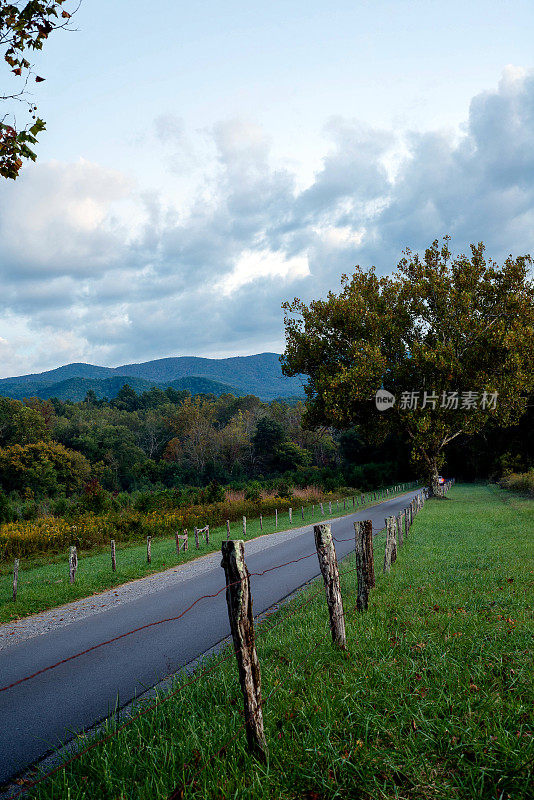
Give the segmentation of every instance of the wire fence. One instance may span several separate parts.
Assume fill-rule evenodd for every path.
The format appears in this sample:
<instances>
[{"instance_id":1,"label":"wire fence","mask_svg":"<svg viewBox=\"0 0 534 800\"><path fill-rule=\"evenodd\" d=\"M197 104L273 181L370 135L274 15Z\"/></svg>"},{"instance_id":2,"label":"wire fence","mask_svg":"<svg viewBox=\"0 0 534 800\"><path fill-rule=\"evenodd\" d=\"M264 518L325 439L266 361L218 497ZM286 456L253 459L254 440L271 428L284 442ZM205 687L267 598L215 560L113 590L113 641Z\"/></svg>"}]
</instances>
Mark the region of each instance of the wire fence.
<instances>
[{"instance_id":1,"label":"wire fence","mask_svg":"<svg viewBox=\"0 0 534 800\"><path fill-rule=\"evenodd\" d=\"M232 588L241 583L248 586L250 577L259 577L318 555L328 597L327 578L321 562L320 544L318 536L319 529L326 528L332 542L348 542L353 542L358 557L358 523L355 522L356 538L339 539L331 535L330 524L315 525L316 550L299 558L286 561L261 571L249 573L243 560L244 575L238 580L228 582L215 593L200 596L178 615L148 623L92 646L4 686L0 687L0 693L6 692L23 683L30 681L47 672L105 646L143 630L181 619L202 600L214 599L226 591L230 618L232 624L229 595ZM215 663L209 667L195 672L194 676L183 682L175 689L145 706L109 733L99 736L94 741L34 780L24 780L24 785L12 798L18 797L82 757L87 753L109 741L137 720L154 711L189 687L208 675L217 671L221 665L238 655L239 646L234 635L234 648L218 655ZM250 620L252 624L252 645L255 649L254 623L261 617L268 618L257 628L262 640L273 630L297 615L304 613L309 606L310 601L323 593L322 587L311 594L307 593L303 600L290 608L289 612L277 614L273 623L268 625L270 612L261 612ZM427 490L421 490L402 512L410 526L417 512L423 507L427 494ZM230 739L221 746L219 753L233 741L253 721L246 712L244 720ZM386 558L384 572L390 571L386 567L389 533L394 531L390 521L397 518L386 518ZM355 567L342 570L343 575L356 572L360 583L363 574L357 558ZM184 787L177 787L169 797L170 800L180 797ZM262 703L267 703L276 688L276 684ZM442 488L445 494L454 481L450 481ZM341 604L337 614L344 620L344 611ZM328 603L332 626L334 613ZM337 559L333 548L333 557L337 571ZM394 543L402 546L402 536ZM186 763L182 767L182 772L191 765ZM262 715L260 707L254 716ZM321 642L317 642L312 649L316 649ZM239 545L243 542L230 542ZM339 589L339 572L337 578Z\"/></svg>"},{"instance_id":2,"label":"wire fence","mask_svg":"<svg viewBox=\"0 0 534 800\"><path fill-rule=\"evenodd\" d=\"M278 532L307 521L325 517L332 517L368 507L372 504L393 497L416 487L416 481L381 488L357 495L353 495L332 500L301 504L297 507L290 507L283 511L275 510L274 515L264 515L260 513L257 517L244 517L237 522L226 520L226 539L238 529L245 540L252 530L253 535ZM211 552L219 546L213 539L214 530L208 524L201 527L194 527L191 535L187 529L174 532L174 554L171 537L146 536L146 550L136 545L139 550L139 566L146 563L148 572L153 571L152 562L153 548L156 540L168 542L165 561L169 566L182 564L191 558L190 550ZM32 567L27 570L22 569L21 558L15 558L13 564L13 578L12 587L7 584L13 603L22 597L26 586L31 585ZM75 544L69 547L64 576L74 587L80 574L84 574L84 566L85 558L94 558L95 554L90 552L86 557L80 558ZM115 539L110 539L109 564L109 577L115 576L120 577L121 567L121 551L117 550ZM224 527L214 539L224 536ZM129 574L122 579L127 580L133 576ZM131 570L131 557L127 562Z\"/></svg>"}]
</instances>

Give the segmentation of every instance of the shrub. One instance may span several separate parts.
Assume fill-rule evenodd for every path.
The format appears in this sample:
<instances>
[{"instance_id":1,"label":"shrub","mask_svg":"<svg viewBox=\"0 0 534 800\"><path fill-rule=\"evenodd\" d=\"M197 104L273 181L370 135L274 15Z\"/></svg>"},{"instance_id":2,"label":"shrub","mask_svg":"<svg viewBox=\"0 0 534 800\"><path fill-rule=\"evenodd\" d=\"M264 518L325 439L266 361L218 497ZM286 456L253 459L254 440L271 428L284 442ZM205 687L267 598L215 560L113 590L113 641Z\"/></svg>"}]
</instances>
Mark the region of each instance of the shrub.
<instances>
[{"instance_id":1,"label":"shrub","mask_svg":"<svg viewBox=\"0 0 534 800\"><path fill-rule=\"evenodd\" d=\"M244 496L245 500L252 501L256 502L261 499L262 493L262 488L261 484L257 481L253 481L248 484L245 490Z\"/></svg>"},{"instance_id":2,"label":"shrub","mask_svg":"<svg viewBox=\"0 0 534 800\"><path fill-rule=\"evenodd\" d=\"M510 473L502 477L498 484L503 488L512 491L525 493L534 497L534 468L525 473Z\"/></svg>"}]
</instances>

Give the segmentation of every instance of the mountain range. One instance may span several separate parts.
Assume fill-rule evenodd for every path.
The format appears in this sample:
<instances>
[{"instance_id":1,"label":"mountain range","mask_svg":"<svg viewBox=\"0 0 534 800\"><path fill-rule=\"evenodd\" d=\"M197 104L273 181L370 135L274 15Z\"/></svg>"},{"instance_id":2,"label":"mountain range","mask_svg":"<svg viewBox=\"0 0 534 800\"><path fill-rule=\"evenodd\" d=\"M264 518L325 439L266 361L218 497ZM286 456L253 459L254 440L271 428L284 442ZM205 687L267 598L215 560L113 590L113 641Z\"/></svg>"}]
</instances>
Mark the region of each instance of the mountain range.
<instances>
[{"instance_id":1,"label":"mountain range","mask_svg":"<svg viewBox=\"0 0 534 800\"><path fill-rule=\"evenodd\" d=\"M303 377L285 377L282 373L278 353L262 353L254 355L217 359L194 357L172 357L111 368L82 363L73 363L40 373L0 379L0 395L18 399L33 397L78 401L83 400L88 390L93 390L98 397L114 398L123 385L127 384L138 393L157 387L164 389L170 387L180 390L188 389L192 394L211 393L218 395L229 393L238 396L253 394L264 400L272 400L278 398L304 398Z\"/></svg>"}]
</instances>

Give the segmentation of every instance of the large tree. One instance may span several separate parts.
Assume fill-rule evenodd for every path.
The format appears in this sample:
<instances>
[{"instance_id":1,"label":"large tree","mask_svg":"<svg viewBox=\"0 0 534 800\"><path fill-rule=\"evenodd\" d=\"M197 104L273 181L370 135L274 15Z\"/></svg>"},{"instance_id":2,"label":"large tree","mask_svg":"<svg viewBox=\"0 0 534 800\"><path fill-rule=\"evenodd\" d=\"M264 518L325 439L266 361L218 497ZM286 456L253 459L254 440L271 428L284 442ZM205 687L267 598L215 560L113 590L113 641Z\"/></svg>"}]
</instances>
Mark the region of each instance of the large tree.
<instances>
[{"instance_id":1,"label":"large tree","mask_svg":"<svg viewBox=\"0 0 534 800\"><path fill-rule=\"evenodd\" d=\"M284 375L307 374L307 425L326 423L341 429L356 425L371 442L383 441L390 431L403 429L411 444L411 459L421 475L436 491L438 474L444 460L444 450L451 441L480 432L491 420L500 425L510 425L524 413L527 393L534 384L534 285L529 276L530 256L508 257L501 267L484 257L484 244L471 245L471 254L452 257L446 236L442 247L436 239L421 258L407 249L392 277L378 277L373 269L356 268L352 277L342 277L342 291L306 305L298 299L284 305L287 347L282 360ZM376 392L393 394L395 403L377 408Z\"/></svg>"},{"instance_id":2,"label":"large tree","mask_svg":"<svg viewBox=\"0 0 534 800\"><path fill-rule=\"evenodd\" d=\"M36 155L32 147L36 144L38 135L45 127L44 121L37 116L37 107L29 88L32 82L41 83L45 78L36 74L29 59L31 51L41 50L50 33L60 28L67 28L72 14L63 7L67 0L17 0L10 2L0 0L0 48L13 76L23 83L6 89L0 95L0 176L13 179L17 178L23 163L23 158L35 161ZM25 105L30 121L25 125L19 126L9 101L17 101Z\"/></svg>"}]
</instances>

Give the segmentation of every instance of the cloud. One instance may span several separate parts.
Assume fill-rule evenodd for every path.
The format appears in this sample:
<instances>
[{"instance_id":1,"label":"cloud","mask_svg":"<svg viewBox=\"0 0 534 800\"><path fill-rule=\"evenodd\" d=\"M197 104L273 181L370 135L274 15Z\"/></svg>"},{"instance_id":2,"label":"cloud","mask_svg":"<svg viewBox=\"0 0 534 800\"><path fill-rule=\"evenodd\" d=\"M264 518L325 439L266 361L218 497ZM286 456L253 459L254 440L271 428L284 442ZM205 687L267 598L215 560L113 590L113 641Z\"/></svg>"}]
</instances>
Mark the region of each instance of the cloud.
<instances>
[{"instance_id":1,"label":"cloud","mask_svg":"<svg viewBox=\"0 0 534 800\"><path fill-rule=\"evenodd\" d=\"M534 222L534 75L508 66L498 86L473 98L462 130L417 133L376 130L359 121L334 118L324 126L329 145L321 166L307 187L301 189L293 169L273 159L271 141L260 127L240 119L224 120L201 134L204 138L191 159L203 166L202 178L187 204L175 204L171 196L138 188L127 175L88 162L39 164L26 169L19 181L0 185L0 306L9 325L0 326L0 373L5 375L54 366L61 361L82 360L112 364L176 354L217 354L244 353L283 347L281 302L297 294L305 300L339 288L339 277L357 263L388 273L394 269L405 247L421 251L434 239L450 233L454 251L466 251L470 242L485 241L488 254L497 260L531 251ZM154 122L153 136L171 167L194 151L184 121L167 114Z\"/></svg>"}]
</instances>

